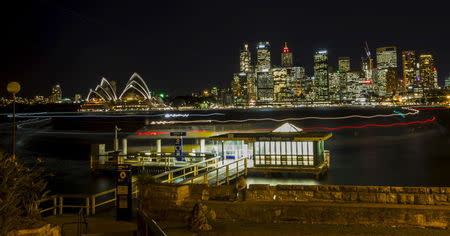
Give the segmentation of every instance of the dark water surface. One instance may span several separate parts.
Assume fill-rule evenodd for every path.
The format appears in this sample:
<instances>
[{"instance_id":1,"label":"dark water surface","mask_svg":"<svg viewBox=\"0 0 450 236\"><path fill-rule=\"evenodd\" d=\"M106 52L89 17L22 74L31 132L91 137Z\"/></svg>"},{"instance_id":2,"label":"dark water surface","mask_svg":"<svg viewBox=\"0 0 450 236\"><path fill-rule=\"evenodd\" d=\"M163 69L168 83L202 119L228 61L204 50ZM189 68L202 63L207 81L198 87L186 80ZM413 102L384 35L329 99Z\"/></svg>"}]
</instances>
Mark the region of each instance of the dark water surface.
<instances>
[{"instance_id":1,"label":"dark water surface","mask_svg":"<svg viewBox=\"0 0 450 236\"><path fill-rule=\"evenodd\" d=\"M388 127L371 127L360 129L350 129L332 130L333 137L324 144L331 154L331 168L328 175L317 181L310 176L288 175L277 174L267 177L256 175L249 177L248 183L295 184L381 185L410 186L450 186L450 139L449 132L450 110L421 111L418 115L367 119L355 118L343 120L319 120L315 119L290 122L300 127L312 127L323 126L327 127L354 126L369 124L382 124L405 123L436 117L436 121L425 124L416 124ZM62 117L58 113L59 117L42 119L19 125L17 140L18 155L24 160L32 160L41 157L47 170L56 176L50 178L50 187L57 193L94 193L114 187L114 178L110 175L94 175L89 172L89 152L91 143L107 143L107 149L112 149L113 128L116 124L124 129L120 133L120 137L128 139L129 149L149 149L156 137L135 135L137 131L180 130L193 130L214 131L260 129L273 129L283 123L271 121L253 121L242 123L218 124L206 123L202 124L152 125L151 121L165 120L162 116L148 117L70 117ZM293 109L227 110L209 112L187 111L173 113L194 114L223 113L205 117L190 117L182 120L205 119L217 119L222 120L256 118L272 118L279 119L310 116L331 117L357 114L362 115L391 114L396 110L405 113L409 111L397 108L301 108ZM10 127L5 123L0 125L1 146L7 149L10 144ZM162 142L170 146L171 140Z\"/></svg>"}]
</instances>

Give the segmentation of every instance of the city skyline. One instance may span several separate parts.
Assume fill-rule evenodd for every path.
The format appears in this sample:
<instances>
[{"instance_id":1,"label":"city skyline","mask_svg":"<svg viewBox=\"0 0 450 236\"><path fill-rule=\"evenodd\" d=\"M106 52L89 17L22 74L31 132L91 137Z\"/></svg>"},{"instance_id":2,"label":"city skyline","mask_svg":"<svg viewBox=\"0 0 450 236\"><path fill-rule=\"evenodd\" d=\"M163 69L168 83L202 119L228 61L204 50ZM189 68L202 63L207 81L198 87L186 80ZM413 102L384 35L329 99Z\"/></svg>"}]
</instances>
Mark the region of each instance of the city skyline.
<instances>
[{"instance_id":1,"label":"city skyline","mask_svg":"<svg viewBox=\"0 0 450 236\"><path fill-rule=\"evenodd\" d=\"M69 97L78 92L86 96L89 87L94 87L101 76L113 80L118 80L138 71L147 81L150 88L177 94L185 94L214 86L227 87L229 78L239 63L239 49L244 41L252 45L260 40L269 41L274 51L282 50L285 41L289 43L289 47L294 54L294 64L305 67L307 73L311 75L313 63L311 59L316 49L327 48L330 64L337 66L338 57L352 57L351 68L359 68L360 57L364 55L364 41L368 42L373 54L375 48L392 45L396 46L398 51L414 50L418 53L427 53L435 55L436 65L439 69L439 82L441 86L450 72L448 51L450 46L445 42L444 15L437 11L426 11L420 15L406 14L420 9L416 7L391 4L389 9L384 9L381 2L366 9L361 6L349 10L345 4L320 6L309 3L256 5L252 3L228 3L219 7L209 3L185 4L172 5L163 3L155 5L145 4L123 7L120 3L111 2L106 5L93 3L89 5L65 2L51 5L44 2L32 3L31 8L9 11L15 15L8 16L11 22L7 29L9 33L7 37L10 46L5 53L8 58L7 70L2 72L2 77L7 78L2 84L14 80L23 83L23 96L48 95L50 86L59 83ZM267 17L265 25L256 20L258 15ZM272 61L280 61L280 55L273 52ZM175 89L168 81L174 81L179 85ZM355 22L364 17L366 23ZM410 32L414 32L415 37L410 37ZM7 94L2 90L2 97ZM411 20L418 23L410 24Z\"/></svg>"}]
</instances>

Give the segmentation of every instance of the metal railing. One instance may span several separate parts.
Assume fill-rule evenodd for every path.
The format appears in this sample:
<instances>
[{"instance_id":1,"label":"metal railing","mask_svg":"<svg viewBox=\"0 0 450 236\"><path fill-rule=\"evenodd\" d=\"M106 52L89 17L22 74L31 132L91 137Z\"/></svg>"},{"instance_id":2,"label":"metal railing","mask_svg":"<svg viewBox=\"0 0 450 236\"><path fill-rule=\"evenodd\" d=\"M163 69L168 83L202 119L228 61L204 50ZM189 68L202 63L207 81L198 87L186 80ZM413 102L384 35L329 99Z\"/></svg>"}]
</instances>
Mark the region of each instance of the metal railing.
<instances>
[{"instance_id":1,"label":"metal railing","mask_svg":"<svg viewBox=\"0 0 450 236\"><path fill-rule=\"evenodd\" d=\"M39 205L50 202L51 206L40 210L40 214L51 211L53 215L62 215L65 208L79 208L85 210L86 215L95 215L97 208L107 204L112 203L116 204L117 197L116 194L116 187L115 188L91 195L81 194L68 194L52 195L47 198L40 201ZM65 199L74 199L81 200L80 203L65 204ZM134 186L132 195L135 199L137 196L138 190L136 186ZM99 198L104 196L107 196L99 202Z\"/></svg>"},{"instance_id":2,"label":"metal railing","mask_svg":"<svg viewBox=\"0 0 450 236\"><path fill-rule=\"evenodd\" d=\"M169 171L153 176L156 181L162 183L176 183L181 181L185 179L197 176L217 167L221 157L215 157L183 167L179 168Z\"/></svg>"},{"instance_id":3,"label":"metal railing","mask_svg":"<svg viewBox=\"0 0 450 236\"><path fill-rule=\"evenodd\" d=\"M132 166L138 167L153 166L174 166L177 164L185 163L188 164L194 163L202 161L206 158L212 157L212 154L198 153L190 153L186 155L182 156L175 156L174 153L158 153L150 155L118 155L110 154L102 155L94 156L96 157L91 156L90 165L91 169L98 169L111 167L112 168L120 164L128 164ZM184 161L179 161L180 158ZM99 160L102 158L103 160Z\"/></svg>"},{"instance_id":4,"label":"metal railing","mask_svg":"<svg viewBox=\"0 0 450 236\"><path fill-rule=\"evenodd\" d=\"M224 164L223 166L217 167L209 171L203 173L184 180L179 183L189 183L193 184L197 183L204 184L212 184L219 185L223 183L229 184L230 181L242 175L247 175L248 171L248 165L247 158L243 158Z\"/></svg>"},{"instance_id":5,"label":"metal railing","mask_svg":"<svg viewBox=\"0 0 450 236\"><path fill-rule=\"evenodd\" d=\"M154 220L149 217L142 211L138 209L137 214L137 223L139 235L146 236L166 236L165 232L164 232Z\"/></svg>"},{"instance_id":6,"label":"metal railing","mask_svg":"<svg viewBox=\"0 0 450 236\"><path fill-rule=\"evenodd\" d=\"M193 183L214 184L218 185L222 183L229 183L233 179L238 177L241 175L246 175L248 170L248 163L246 158L242 158L231 162L223 161L224 165L220 166L219 165L221 157L216 157L207 160L184 167L162 173L158 175L152 176L156 181L162 183L178 183L182 184L187 183Z\"/></svg>"}]
</instances>

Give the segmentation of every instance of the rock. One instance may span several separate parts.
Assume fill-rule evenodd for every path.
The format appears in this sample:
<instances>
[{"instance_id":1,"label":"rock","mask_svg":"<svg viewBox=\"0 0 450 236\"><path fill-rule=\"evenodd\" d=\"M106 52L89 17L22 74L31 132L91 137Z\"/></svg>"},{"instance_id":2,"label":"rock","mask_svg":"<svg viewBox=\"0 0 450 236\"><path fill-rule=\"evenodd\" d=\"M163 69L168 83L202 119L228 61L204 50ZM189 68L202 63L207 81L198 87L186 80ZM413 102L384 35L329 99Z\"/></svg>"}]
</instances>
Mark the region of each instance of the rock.
<instances>
[{"instance_id":1,"label":"rock","mask_svg":"<svg viewBox=\"0 0 450 236\"><path fill-rule=\"evenodd\" d=\"M207 206L199 202L194 207L192 211L191 216L189 219L189 225L192 231L197 232L208 231L212 230L212 226L208 222L211 221L215 220L216 216L215 212L210 210L209 210Z\"/></svg>"}]
</instances>

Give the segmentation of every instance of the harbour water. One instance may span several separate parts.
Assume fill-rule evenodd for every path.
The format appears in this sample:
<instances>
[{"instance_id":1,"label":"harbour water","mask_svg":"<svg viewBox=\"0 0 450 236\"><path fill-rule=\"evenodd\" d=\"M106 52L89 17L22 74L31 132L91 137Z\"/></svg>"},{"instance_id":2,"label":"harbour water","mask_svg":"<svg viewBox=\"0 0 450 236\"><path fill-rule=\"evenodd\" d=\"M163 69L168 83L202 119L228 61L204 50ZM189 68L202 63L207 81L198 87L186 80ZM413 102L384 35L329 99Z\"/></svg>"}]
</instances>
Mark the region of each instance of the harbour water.
<instances>
[{"instance_id":1,"label":"harbour water","mask_svg":"<svg viewBox=\"0 0 450 236\"><path fill-rule=\"evenodd\" d=\"M90 145L94 143L104 143L110 151L114 135L113 128L115 124L124 129L119 132L119 137L128 139L129 151L150 150L154 147L154 139L162 138L167 150L171 148L173 140L164 140L169 135L137 135L156 131L192 131L209 133L232 131L251 131L258 132L275 128L284 122L266 120L260 121L221 123L207 122L190 124L155 124L156 121L169 121L177 120L190 121L199 119L206 120L254 119L269 118L277 119L313 117L339 117L353 115L361 115L368 116L384 114L394 114L394 111L409 112L398 108L335 108L275 109L241 110L225 110L209 112L187 111L171 113L190 114L190 117L164 117L169 112L136 113L107 116L76 114L53 113L19 125L17 139L18 156L23 160L30 161L39 159L50 174L49 187L56 193L94 193L115 187L114 175L92 174L89 169L89 159ZM450 163L449 109L422 111L416 115L367 118L290 120L291 123L299 127L309 128L313 127L342 128L331 131L334 136L324 144L326 148L331 152L331 168L327 175L318 180L310 176L281 174L273 174L269 176L253 175L249 177L248 183L286 184L318 184L363 185L426 186L448 186L450 179L450 172L446 170ZM10 143L10 128L6 122L0 125L1 145L6 150ZM425 123L414 123L418 121L431 120L434 116L435 120ZM187 136L186 143L196 143Z\"/></svg>"}]
</instances>

